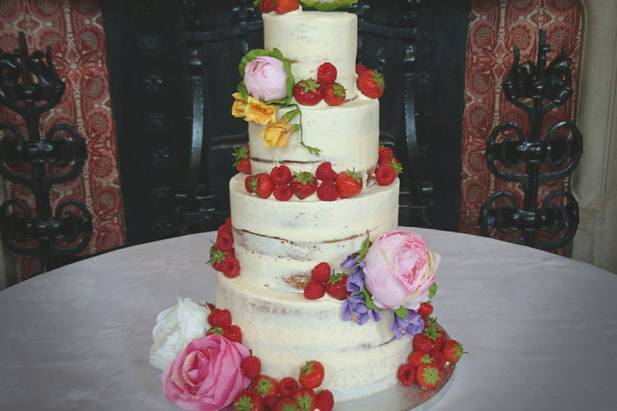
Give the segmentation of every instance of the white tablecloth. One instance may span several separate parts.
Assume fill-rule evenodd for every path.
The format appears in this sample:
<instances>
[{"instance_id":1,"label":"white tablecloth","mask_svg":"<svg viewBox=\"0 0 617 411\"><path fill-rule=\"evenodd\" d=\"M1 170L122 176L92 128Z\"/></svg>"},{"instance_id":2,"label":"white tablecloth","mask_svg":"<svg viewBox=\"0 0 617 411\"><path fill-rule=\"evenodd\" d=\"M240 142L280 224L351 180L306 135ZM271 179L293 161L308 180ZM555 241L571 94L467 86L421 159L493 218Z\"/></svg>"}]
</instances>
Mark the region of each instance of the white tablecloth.
<instances>
[{"instance_id":1,"label":"white tablecloth","mask_svg":"<svg viewBox=\"0 0 617 411\"><path fill-rule=\"evenodd\" d=\"M528 248L469 235L417 229L443 257L438 276L439 290L435 302L437 316L451 334L463 343L468 354L463 359L445 396L433 406L433 410L617 410L617 276L589 265ZM45 274L0 292L0 411L31 410L175 410L163 399L157 371L147 362L152 330L156 313L176 302L177 296L213 301L215 284L213 272L206 264L212 233L179 238L132 247L92 258Z\"/></svg>"}]
</instances>

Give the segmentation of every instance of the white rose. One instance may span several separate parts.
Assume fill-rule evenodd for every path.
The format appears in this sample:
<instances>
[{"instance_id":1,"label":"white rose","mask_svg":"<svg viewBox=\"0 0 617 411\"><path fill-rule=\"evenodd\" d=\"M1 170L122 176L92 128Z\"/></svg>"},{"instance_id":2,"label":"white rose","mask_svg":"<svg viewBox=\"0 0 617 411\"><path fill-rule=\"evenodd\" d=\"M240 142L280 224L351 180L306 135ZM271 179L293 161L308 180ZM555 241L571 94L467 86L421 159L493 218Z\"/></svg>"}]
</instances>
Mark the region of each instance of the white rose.
<instances>
[{"instance_id":1,"label":"white rose","mask_svg":"<svg viewBox=\"0 0 617 411\"><path fill-rule=\"evenodd\" d=\"M205 336L209 326L207 318L210 313L209 308L196 303L189 298L179 299L177 304L161 312L157 316L157 322L152 332L154 342L150 351L150 361L153 366L159 369L164 370L169 363L185 348L190 341Z\"/></svg>"}]
</instances>

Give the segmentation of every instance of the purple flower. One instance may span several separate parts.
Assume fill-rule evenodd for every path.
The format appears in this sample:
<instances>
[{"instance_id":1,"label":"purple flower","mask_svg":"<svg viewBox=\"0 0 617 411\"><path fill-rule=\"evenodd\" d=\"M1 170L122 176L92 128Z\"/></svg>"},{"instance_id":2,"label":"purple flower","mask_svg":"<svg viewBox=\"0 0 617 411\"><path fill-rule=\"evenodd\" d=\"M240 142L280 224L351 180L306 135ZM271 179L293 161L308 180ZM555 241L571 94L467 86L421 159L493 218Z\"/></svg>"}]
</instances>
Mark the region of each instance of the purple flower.
<instances>
[{"instance_id":1,"label":"purple flower","mask_svg":"<svg viewBox=\"0 0 617 411\"><path fill-rule=\"evenodd\" d=\"M379 321L381 317L380 313L375 310L370 309L366 304L362 295L356 295L344 300L342 317L344 321L353 321L360 325L366 324L371 318L375 321Z\"/></svg>"},{"instance_id":2,"label":"purple flower","mask_svg":"<svg viewBox=\"0 0 617 411\"><path fill-rule=\"evenodd\" d=\"M408 310L408 314L406 318L402 318L395 314L391 328L395 335L396 339L400 339L403 335L407 335L409 338L413 338L413 336L423 331L424 323L421 316L413 310Z\"/></svg>"},{"instance_id":3,"label":"purple flower","mask_svg":"<svg viewBox=\"0 0 617 411\"><path fill-rule=\"evenodd\" d=\"M357 269L348 277L347 284L347 289L352 295L356 295L361 294L364 287L364 273L362 269Z\"/></svg>"},{"instance_id":4,"label":"purple flower","mask_svg":"<svg viewBox=\"0 0 617 411\"><path fill-rule=\"evenodd\" d=\"M343 269L349 269L353 268L357 265L357 261L356 260L360 253L356 252L346 257L346 259L342 262L340 267Z\"/></svg>"}]
</instances>

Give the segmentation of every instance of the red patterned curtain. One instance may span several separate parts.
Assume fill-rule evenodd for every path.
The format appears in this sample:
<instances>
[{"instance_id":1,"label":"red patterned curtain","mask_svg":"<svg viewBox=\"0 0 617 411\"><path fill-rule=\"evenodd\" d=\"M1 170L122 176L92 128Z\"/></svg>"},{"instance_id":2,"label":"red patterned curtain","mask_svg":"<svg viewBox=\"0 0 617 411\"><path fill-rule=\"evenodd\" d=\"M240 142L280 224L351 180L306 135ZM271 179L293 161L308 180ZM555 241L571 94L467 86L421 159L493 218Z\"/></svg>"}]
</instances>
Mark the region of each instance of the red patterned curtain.
<instances>
[{"instance_id":1,"label":"red patterned curtain","mask_svg":"<svg viewBox=\"0 0 617 411\"><path fill-rule=\"evenodd\" d=\"M468 34L465 88L465 105L462 144L462 173L460 231L479 235L479 214L481 205L491 193L498 191L511 191L517 195L522 204L522 191L520 185L501 181L492 176L486 167L485 156L486 141L493 128L504 121L516 121L528 132L528 122L525 113L511 105L503 96L501 85L508 73L513 58L511 46L516 45L521 49L521 61L536 60L538 30L544 27L547 31L547 37L552 50L549 59L554 58L564 45L573 62L574 90L580 64L580 52L583 20L581 8L577 0L472 0L472 9ZM545 126L549 126L560 120L573 120L576 98L575 94L560 108L549 113L545 118ZM564 180L542 185L539 201L549 192L566 190L568 182Z\"/></svg>"},{"instance_id":2,"label":"red patterned curtain","mask_svg":"<svg viewBox=\"0 0 617 411\"><path fill-rule=\"evenodd\" d=\"M54 186L51 195L53 209L63 199L75 198L83 201L92 212L94 232L89 246L83 254L92 254L124 245L124 229L114 125L112 117L109 89L109 84L100 0L0 0L0 47L7 52L17 48L17 32L24 30L30 50L42 50L51 45L54 64L66 85L66 91L59 105L41 118L42 134L59 121L73 125L86 140L89 158L80 177L68 183ZM37 258L17 257L18 280L23 280L39 270ZM25 200L34 210L33 197L27 188L7 183L8 197ZM6 109L0 108L0 122L8 121L25 129L20 117Z\"/></svg>"}]
</instances>

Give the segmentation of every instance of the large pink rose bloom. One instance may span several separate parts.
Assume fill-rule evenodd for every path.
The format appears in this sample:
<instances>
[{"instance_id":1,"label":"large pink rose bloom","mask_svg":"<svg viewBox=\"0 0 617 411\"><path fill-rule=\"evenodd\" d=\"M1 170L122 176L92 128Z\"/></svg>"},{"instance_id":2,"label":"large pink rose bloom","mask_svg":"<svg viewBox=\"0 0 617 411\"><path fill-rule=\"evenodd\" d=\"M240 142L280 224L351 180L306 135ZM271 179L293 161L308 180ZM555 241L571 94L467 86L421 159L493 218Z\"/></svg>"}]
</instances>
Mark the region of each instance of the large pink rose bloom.
<instances>
[{"instance_id":1,"label":"large pink rose bloom","mask_svg":"<svg viewBox=\"0 0 617 411\"><path fill-rule=\"evenodd\" d=\"M414 310L418 308L419 304L427 300L429 288L435 281L435 273L440 257L432 254L425 241L417 234L407 231L393 231L382 235L372 245L365 259L365 283L367 288L373 296L374 301L380 308L393 309L403 306Z\"/></svg>"},{"instance_id":2,"label":"large pink rose bloom","mask_svg":"<svg viewBox=\"0 0 617 411\"><path fill-rule=\"evenodd\" d=\"M231 404L237 394L249 385L250 380L243 375L240 365L242 359L250 355L248 349L239 343L232 342L217 334L213 334L190 342L187 346L165 370L161 378L165 397L171 402L180 407L187 410L210 411L220 410Z\"/></svg>"},{"instance_id":3,"label":"large pink rose bloom","mask_svg":"<svg viewBox=\"0 0 617 411\"><path fill-rule=\"evenodd\" d=\"M287 74L282 61L273 57L261 56L247 63L245 68L244 81L249 94L258 99L264 101L279 99L287 97L288 93L287 86Z\"/></svg>"}]
</instances>

